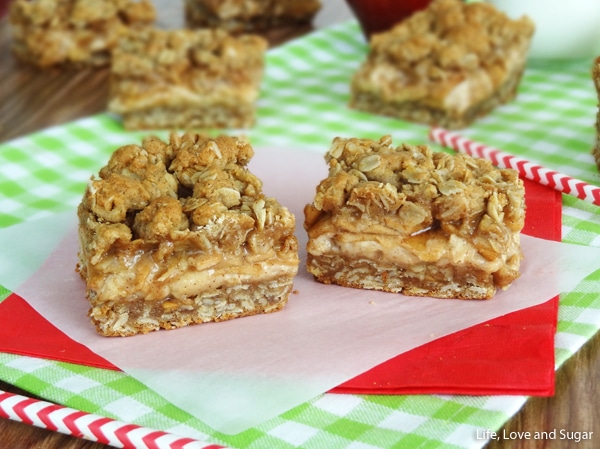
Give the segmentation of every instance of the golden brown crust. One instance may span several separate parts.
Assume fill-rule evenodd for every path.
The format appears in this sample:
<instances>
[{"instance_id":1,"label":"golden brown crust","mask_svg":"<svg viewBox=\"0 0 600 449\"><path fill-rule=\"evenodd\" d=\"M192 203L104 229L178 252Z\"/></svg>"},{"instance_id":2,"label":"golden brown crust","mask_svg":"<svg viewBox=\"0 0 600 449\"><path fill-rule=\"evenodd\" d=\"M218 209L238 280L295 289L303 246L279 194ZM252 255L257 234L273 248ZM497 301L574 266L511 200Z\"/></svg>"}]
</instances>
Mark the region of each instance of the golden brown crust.
<instances>
[{"instance_id":1,"label":"golden brown crust","mask_svg":"<svg viewBox=\"0 0 600 449\"><path fill-rule=\"evenodd\" d=\"M418 12L389 31L374 35L371 40L368 57L353 77L351 105L359 110L393 116L407 120L453 128L465 127L478 117L486 114L497 105L511 100L515 95L525 64L530 42L534 29L533 23L527 18L512 20L486 2L465 3L459 0L434 0L427 9Z\"/></svg>"},{"instance_id":2,"label":"golden brown crust","mask_svg":"<svg viewBox=\"0 0 600 449\"><path fill-rule=\"evenodd\" d=\"M227 136L212 138L195 134L172 135L168 143L152 137L145 139L141 145L126 145L116 150L97 178L91 179L78 210L80 246L78 269L86 284L87 296L91 303L90 316L102 335L131 335L161 328L172 328L200 322L215 321L281 309L287 300L299 264L294 216L274 199L263 195L261 181L245 167L255 153L246 140Z\"/></svg>"},{"instance_id":3,"label":"golden brown crust","mask_svg":"<svg viewBox=\"0 0 600 449\"><path fill-rule=\"evenodd\" d=\"M150 0L14 0L11 4L9 16L13 37L12 50L18 58L43 68L53 66L71 66L78 67L107 65L110 61L110 54L120 38L132 30L137 31L152 24L155 19L155 10Z\"/></svg>"},{"instance_id":4,"label":"golden brown crust","mask_svg":"<svg viewBox=\"0 0 600 449\"><path fill-rule=\"evenodd\" d=\"M497 288L507 288L519 275L518 270L521 258L519 233L524 224L524 188L515 171L495 168L487 161L460 154L434 153L429 147L404 144L394 149L388 135L378 140L336 138L326 156L329 166L329 176L319 184L313 203L305 207L305 228L309 235L307 268L319 281L349 286L403 292L407 294L481 299L491 297Z\"/></svg>"},{"instance_id":5,"label":"golden brown crust","mask_svg":"<svg viewBox=\"0 0 600 449\"><path fill-rule=\"evenodd\" d=\"M320 9L323 4L318 0L191 0L185 0L185 14L187 22L192 26L197 27L222 28L232 32L260 32L279 27L303 24L308 24Z\"/></svg>"},{"instance_id":6,"label":"golden brown crust","mask_svg":"<svg viewBox=\"0 0 600 449\"><path fill-rule=\"evenodd\" d=\"M109 110L123 116L125 128L132 129L165 128L181 128L186 130L202 128L247 128L254 124L255 101L258 97L264 66L264 53L268 45L263 38L253 35L233 36L222 30L163 30L149 29L128 36L120 41L119 46L114 50L111 70Z\"/></svg>"}]
</instances>

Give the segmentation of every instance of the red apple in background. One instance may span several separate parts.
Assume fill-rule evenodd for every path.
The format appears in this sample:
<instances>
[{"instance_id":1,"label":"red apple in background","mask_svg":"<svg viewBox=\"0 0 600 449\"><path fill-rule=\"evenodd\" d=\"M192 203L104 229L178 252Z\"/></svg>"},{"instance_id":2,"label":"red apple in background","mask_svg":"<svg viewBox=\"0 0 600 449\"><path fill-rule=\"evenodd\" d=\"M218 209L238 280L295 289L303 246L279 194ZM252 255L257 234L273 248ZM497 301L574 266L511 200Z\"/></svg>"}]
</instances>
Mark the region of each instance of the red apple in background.
<instances>
[{"instance_id":1,"label":"red apple in background","mask_svg":"<svg viewBox=\"0 0 600 449\"><path fill-rule=\"evenodd\" d=\"M0 0L0 19L5 15L8 13L9 4L11 0Z\"/></svg>"},{"instance_id":2,"label":"red apple in background","mask_svg":"<svg viewBox=\"0 0 600 449\"><path fill-rule=\"evenodd\" d=\"M364 33L368 40L373 33L384 31L391 28L397 23L413 14L415 12L426 8L432 0L346 0L360 24Z\"/></svg>"}]
</instances>

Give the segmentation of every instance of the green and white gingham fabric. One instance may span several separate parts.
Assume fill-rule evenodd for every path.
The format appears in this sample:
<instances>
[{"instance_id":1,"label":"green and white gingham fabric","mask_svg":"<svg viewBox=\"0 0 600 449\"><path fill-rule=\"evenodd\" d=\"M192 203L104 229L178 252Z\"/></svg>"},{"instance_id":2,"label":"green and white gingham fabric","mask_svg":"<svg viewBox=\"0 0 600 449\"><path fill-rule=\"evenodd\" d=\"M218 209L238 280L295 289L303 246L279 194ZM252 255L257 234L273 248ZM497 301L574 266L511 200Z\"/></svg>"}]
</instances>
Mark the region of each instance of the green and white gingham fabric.
<instances>
[{"instance_id":1,"label":"green and white gingham fabric","mask_svg":"<svg viewBox=\"0 0 600 449\"><path fill-rule=\"evenodd\" d=\"M233 436L221 434L172 405L149 389L123 373L2 353L0 357L0 379L52 401L93 413L239 449L262 448L479 448L487 444L480 431L497 430L522 407L527 398L520 396L375 396L324 394L258 426ZM267 70L258 104L257 125L245 132L255 147L293 148L324 153L335 136L376 138L390 133L396 142L427 143L427 127L349 110L349 81L368 49L354 21L310 34L268 53ZM590 77L590 61L575 61L554 66L531 66L526 72L517 101L498 109L462 133L473 139L524 157L593 184L600 184L599 176L590 152L594 137L596 97ZM139 142L146 133L125 132L117 119L105 113L46 130L0 145L0 225L5 227L47 214L74 209L79 202L87 179L105 163L110 153L120 145ZM562 295L556 344L557 368L600 329L600 271L596 271L573 290ZM564 195L563 241L600 247L600 208ZM5 289L0 289L0 300L10 293ZM166 131L157 134L166 138Z\"/></svg>"}]
</instances>

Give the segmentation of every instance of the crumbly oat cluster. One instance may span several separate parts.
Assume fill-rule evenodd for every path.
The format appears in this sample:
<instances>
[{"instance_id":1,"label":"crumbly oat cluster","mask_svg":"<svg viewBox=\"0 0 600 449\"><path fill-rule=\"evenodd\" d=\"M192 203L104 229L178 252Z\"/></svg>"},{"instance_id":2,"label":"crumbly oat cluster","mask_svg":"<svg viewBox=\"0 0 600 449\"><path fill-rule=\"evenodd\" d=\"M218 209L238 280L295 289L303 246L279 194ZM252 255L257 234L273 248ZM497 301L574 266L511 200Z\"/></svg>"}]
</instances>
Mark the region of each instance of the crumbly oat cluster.
<instances>
[{"instance_id":1,"label":"crumbly oat cluster","mask_svg":"<svg viewBox=\"0 0 600 449\"><path fill-rule=\"evenodd\" d=\"M320 0L279 0L275 1L269 0L185 0L185 13L186 19L190 25L199 27L222 28L234 32L251 31L256 32L265 31L276 27L309 23L322 6Z\"/></svg>"},{"instance_id":2,"label":"crumbly oat cluster","mask_svg":"<svg viewBox=\"0 0 600 449\"><path fill-rule=\"evenodd\" d=\"M389 31L374 35L371 40L369 54L353 78L351 85L351 106L360 110L416 122L447 127L452 129L465 127L497 106L513 99L521 79L534 27L533 22L526 17L514 21L486 2L465 3L460 0L434 0L426 9L418 12Z\"/></svg>"},{"instance_id":3,"label":"crumbly oat cluster","mask_svg":"<svg viewBox=\"0 0 600 449\"><path fill-rule=\"evenodd\" d=\"M233 36L222 30L166 30L149 29L132 34L121 40L119 46L114 50L111 70L109 110L122 115L125 127L129 129L172 128L192 129L197 128L247 128L253 125L255 118L255 102L258 96L264 68L264 54L268 44L264 39L256 35Z\"/></svg>"},{"instance_id":4,"label":"crumbly oat cluster","mask_svg":"<svg viewBox=\"0 0 600 449\"><path fill-rule=\"evenodd\" d=\"M135 31L151 25L155 19L155 10L150 0L14 0L11 5L9 17L13 35L12 48L17 58L41 67L64 65L80 67L87 66L101 66L109 64L111 51L116 45L119 39L131 30Z\"/></svg>"},{"instance_id":5,"label":"crumbly oat cluster","mask_svg":"<svg viewBox=\"0 0 600 449\"><path fill-rule=\"evenodd\" d=\"M462 154L453 155L433 151L425 145L415 146L404 144L394 148L390 136L384 136L380 140L335 138L326 156L330 173L317 187L314 202L305 207L305 228L309 236L307 268L319 281L353 287L404 293L408 295L471 299L485 299L493 296L497 288L505 289L518 277L521 258L520 231L524 224L524 187L515 170L495 168L487 161Z\"/></svg>"},{"instance_id":6,"label":"crumbly oat cluster","mask_svg":"<svg viewBox=\"0 0 600 449\"><path fill-rule=\"evenodd\" d=\"M254 152L249 143L240 138L221 136L214 139L194 134L172 135L168 143L152 137L145 139L141 145L126 145L116 150L97 178L91 179L78 210L80 245L78 269L86 285L87 298L91 303L90 316L100 335L123 336L211 321L220 321L237 317L280 310L287 301L299 263L294 216L274 199L263 195L261 181L246 168Z\"/></svg>"},{"instance_id":7,"label":"crumbly oat cluster","mask_svg":"<svg viewBox=\"0 0 600 449\"><path fill-rule=\"evenodd\" d=\"M596 136L593 152L594 159L599 171L600 169L600 57L595 59L594 64L592 70L592 78L597 94L599 101L595 124L595 128Z\"/></svg>"}]
</instances>

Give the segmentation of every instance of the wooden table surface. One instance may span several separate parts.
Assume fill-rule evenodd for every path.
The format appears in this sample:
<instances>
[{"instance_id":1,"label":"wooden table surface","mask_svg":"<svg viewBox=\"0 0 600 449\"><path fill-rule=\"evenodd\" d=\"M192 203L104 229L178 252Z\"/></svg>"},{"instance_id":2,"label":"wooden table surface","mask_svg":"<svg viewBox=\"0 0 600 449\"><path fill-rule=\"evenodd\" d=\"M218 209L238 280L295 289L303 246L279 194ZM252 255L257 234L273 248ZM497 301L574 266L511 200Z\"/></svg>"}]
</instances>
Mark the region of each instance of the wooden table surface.
<instances>
[{"instance_id":1,"label":"wooden table surface","mask_svg":"<svg viewBox=\"0 0 600 449\"><path fill-rule=\"evenodd\" d=\"M106 69L77 71L58 71L43 72L16 62L10 51L10 29L6 19L0 19L0 143L50 126L60 124L106 110L108 73ZM509 421L501 432L528 432L560 430L593 432L594 438L590 441L577 442L560 440L540 441L528 440L494 441L487 445L486 449L570 449L592 449L600 447L600 419L597 414L600 403L600 335L595 336L557 372L556 396L549 398L531 398L520 412ZM106 446L0 418L0 448L23 449L100 449ZM324 6L311 27L281 30L267 36L273 46L321 27L351 18L351 13L343 0L323 0ZM159 12L158 26L165 28L177 28L183 26L183 18L181 0L153 0ZM0 381L0 389L25 395L29 394Z\"/></svg>"}]
</instances>

